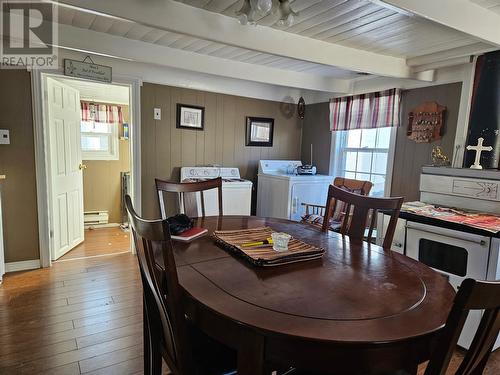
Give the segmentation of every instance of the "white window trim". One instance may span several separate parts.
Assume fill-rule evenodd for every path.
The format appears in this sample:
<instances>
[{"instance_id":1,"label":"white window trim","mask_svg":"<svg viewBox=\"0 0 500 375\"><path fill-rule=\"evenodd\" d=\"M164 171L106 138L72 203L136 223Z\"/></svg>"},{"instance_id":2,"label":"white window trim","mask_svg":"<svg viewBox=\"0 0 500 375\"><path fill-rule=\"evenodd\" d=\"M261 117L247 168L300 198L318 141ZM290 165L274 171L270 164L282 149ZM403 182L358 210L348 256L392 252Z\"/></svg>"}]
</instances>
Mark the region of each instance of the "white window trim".
<instances>
[{"instance_id":1,"label":"white window trim","mask_svg":"<svg viewBox=\"0 0 500 375\"><path fill-rule=\"evenodd\" d=\"M113 123L111 127L111 133L99 133L85 132L81 132L82 136L85 134L92 135L100 135L109 134L110 141L109 145L110 145L111 150L107 152L101 151L96 151L82 150L82 160L99 160L104 161L119 160L119 144L118 131L119 123Z\"/></svg>"},{"instance_id":2,"label":"white window trim","mask_svg":"<svg viewBox=\"0 0 500 375\"><path fill-rule=\"evenodd\" d=\"M391 127L388 155L385 185L384 190L384 196L388 197L391 196L392 179L393 175L394 160L396 144L396 139L398 127ZM337 149L337 145L339 141L339 132L333 131L331 141L330 164L330 175L336 176L340 176L340 161L339 159L340 155Z\"/></svg>"}]
</instances>

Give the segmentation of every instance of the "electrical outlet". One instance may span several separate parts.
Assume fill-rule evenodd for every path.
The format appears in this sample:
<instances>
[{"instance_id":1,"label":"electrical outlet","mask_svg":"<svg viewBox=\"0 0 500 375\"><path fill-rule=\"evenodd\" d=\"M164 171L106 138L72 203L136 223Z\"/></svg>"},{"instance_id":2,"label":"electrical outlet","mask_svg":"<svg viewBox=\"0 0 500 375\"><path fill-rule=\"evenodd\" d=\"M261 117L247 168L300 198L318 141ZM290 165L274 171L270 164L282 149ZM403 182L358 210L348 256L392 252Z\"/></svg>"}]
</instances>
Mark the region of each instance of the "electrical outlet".
<instances>
[{"instance_id":1,"label":"electrical outlet","mask_svg":"<svg viewBox=\"0 0 500 375\"><path fill-rule=\"evenodd\" d=\"M10 134L9 130L1 129L0 130L0 144L10 144Z\"/></svg>"},{"instance_id":2,"label":"electrical outlet","mask_svg":"<svg viewBox=\"0 0 500 375\"><path fill-rule=\"evenodd\" d=\"M154 120L161 120L161 108L154 108Z\"/></svg>"}]
</instances>

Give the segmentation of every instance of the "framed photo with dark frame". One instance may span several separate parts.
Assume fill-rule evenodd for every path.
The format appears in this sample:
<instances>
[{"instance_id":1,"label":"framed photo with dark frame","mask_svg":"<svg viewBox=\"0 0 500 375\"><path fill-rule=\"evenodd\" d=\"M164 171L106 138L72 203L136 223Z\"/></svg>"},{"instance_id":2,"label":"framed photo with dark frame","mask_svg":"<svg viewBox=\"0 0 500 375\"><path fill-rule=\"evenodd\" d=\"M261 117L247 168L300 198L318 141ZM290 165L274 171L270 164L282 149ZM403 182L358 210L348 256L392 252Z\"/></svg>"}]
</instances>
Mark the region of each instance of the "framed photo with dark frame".
<instances>
[{"instance_id":1,"label":"framed photo with dark frame","mask_svg":"<svg viewBox=\"0 0 500 375\"><path fill-rule=\"evenodd\" d=\"M246 117L246 146L273 147L273 142L274 120L273 118L250 117Z\"/></svg>"},{"instance_id":2,"label":"framed photo with dark frame","mask_svg":"<svg viewBox=\"0 0 500 375\"><path fill-rule=\"evenodd\" d=\"M204 114L205 108L203 107L188 105L177 103L176 129L177 128L196 130L204 130Z\"/></svg>"}]
</instances>

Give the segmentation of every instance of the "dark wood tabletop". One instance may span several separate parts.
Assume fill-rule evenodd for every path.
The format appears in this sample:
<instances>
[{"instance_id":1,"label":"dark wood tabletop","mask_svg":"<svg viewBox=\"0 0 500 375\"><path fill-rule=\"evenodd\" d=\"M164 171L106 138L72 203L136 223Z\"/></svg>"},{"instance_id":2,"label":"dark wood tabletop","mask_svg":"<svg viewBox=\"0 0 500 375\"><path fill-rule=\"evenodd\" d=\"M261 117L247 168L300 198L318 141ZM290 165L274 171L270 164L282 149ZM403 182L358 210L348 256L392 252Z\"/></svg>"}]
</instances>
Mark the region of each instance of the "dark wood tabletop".
<instances>
[{"instance_id":1,"label":"dark wood tabletop","mask_svg":"<svg viewBox=\"0 0 500 375\"><path fill-rule=\"evenodd\" d=\"M188 315L209 334L238 350L238 373L256 375L264 372L264 361L335 373L376 373L403 368L411 372L416 371L417 364L428 359L436 336L443 326L452 304L454 291L450 284L440 275L425 265L407 257L364 242L354 242L333 232L326 234L311 226L285 220L253 217L226 216L199 218L195 225L207 228L210 234L190 243L174 243L180 283L187 295ZM274 267L260 268L230 254L216 245L211 235L212 231L257 227L268 226L278 231L286 232L303 241L328 250L322 259Z\"/></svg>"}]
</instances>

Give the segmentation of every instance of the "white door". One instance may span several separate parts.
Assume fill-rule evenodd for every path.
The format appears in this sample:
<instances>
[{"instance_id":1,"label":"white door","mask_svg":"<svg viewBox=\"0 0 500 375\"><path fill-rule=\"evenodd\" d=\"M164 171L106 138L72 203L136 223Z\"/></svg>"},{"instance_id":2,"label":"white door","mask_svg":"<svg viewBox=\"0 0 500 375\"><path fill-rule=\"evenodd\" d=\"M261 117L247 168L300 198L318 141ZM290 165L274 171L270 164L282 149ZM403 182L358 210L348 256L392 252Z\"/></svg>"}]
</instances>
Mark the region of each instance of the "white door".
<instances>
[{"instance_id":1,"label":"white door","mask_svg":"<svg viewBox=\"0 0 500 375\"><path fill-rule=\"evenodd\" d=\"M57 259L73 248L84 240L83 205L83 178L82 174L81 137L80 123L81 119L79 92L73 88L51 78L47 77L47 89L48 151L50 166L51 195L49 204L51 229L52 259Z\"/></svg>"}]
</instances>

